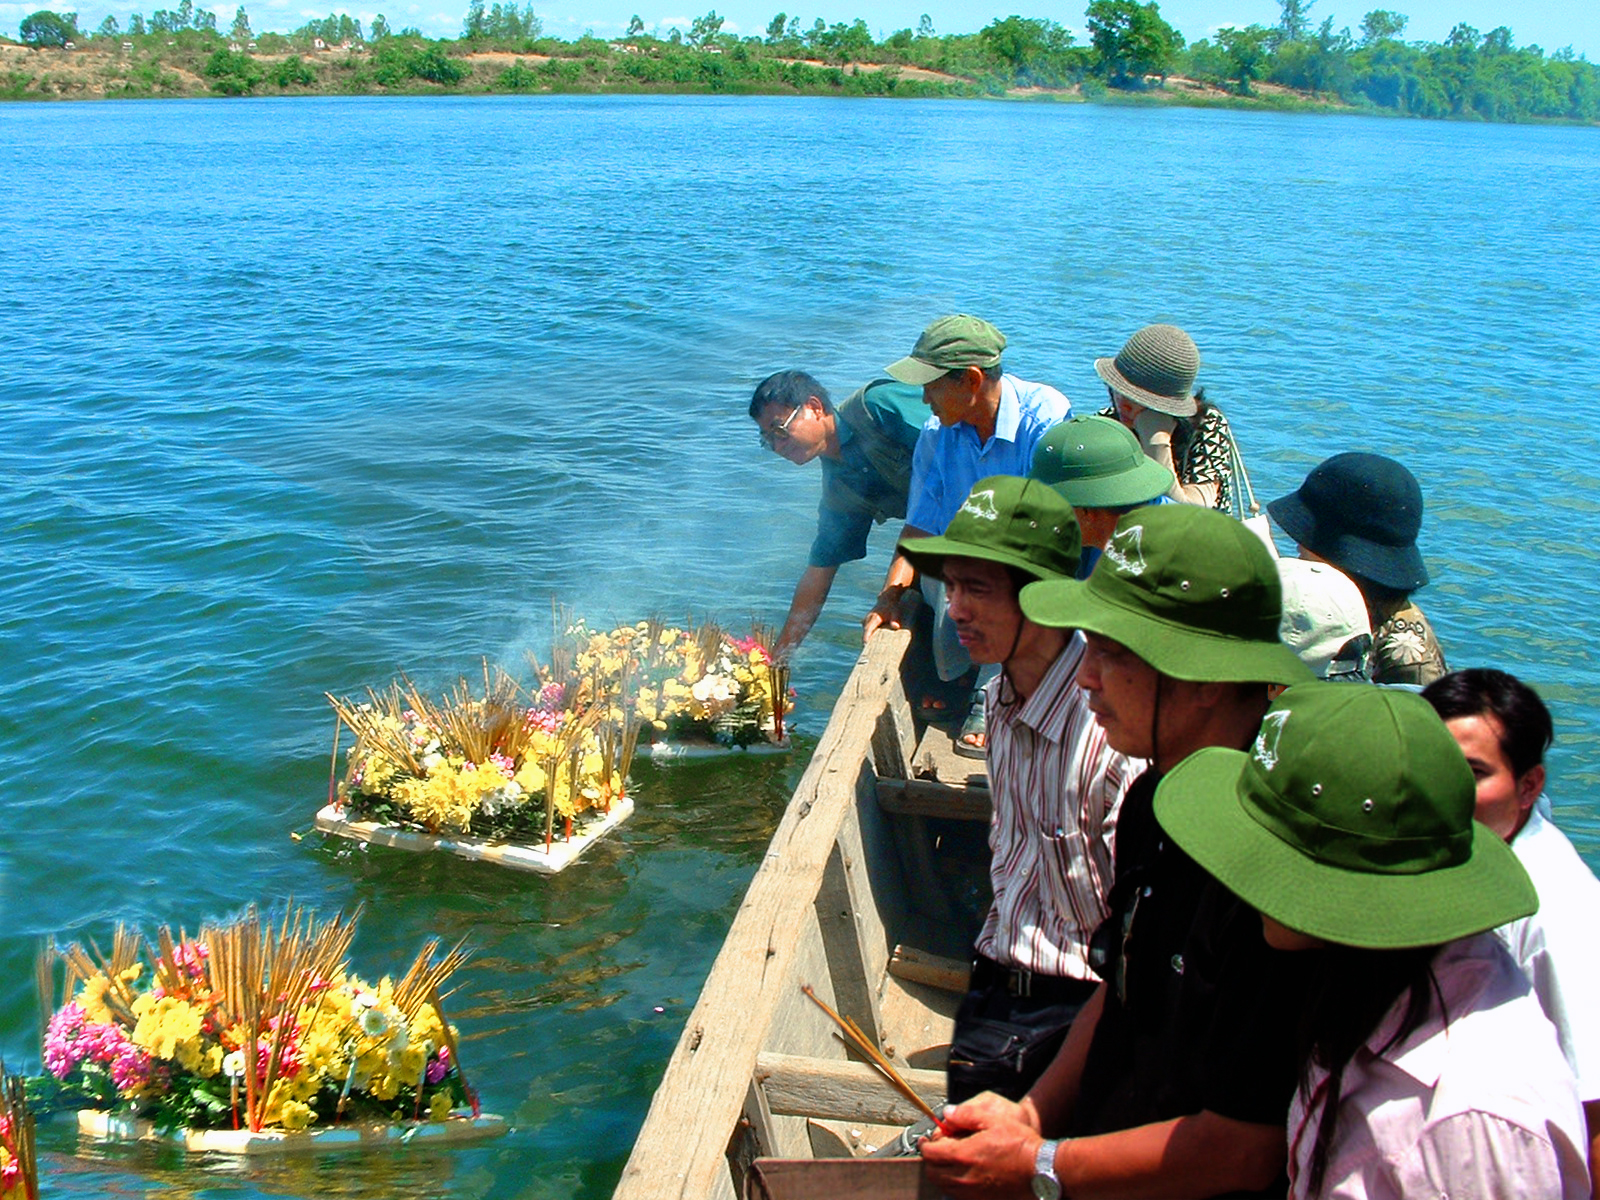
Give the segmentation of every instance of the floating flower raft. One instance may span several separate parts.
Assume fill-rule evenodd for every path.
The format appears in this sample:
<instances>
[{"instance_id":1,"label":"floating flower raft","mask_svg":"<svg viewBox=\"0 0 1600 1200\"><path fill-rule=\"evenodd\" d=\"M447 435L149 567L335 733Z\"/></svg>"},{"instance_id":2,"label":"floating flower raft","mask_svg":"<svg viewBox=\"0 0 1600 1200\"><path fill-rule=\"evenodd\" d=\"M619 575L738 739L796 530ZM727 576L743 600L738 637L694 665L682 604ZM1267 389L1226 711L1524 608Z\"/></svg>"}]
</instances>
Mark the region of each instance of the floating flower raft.
<instances>
[{"instance_id":1,"label":"floating flower raft","mask_svg":"<svg viewBox=\"0 0 1600 1200\"><path fill-rule=\"evenodd\" d=\"M355 918L317 922L302 910L293 910L275 927L251 909L241 919L189 936L163 928L153 945L119 926L109 958L78 946L47 950L39 968L45 1003L53 1008L56 965L65 963L64 1003L54 1009L43 1045L47 1075L29 1084L37 1108L77 1108L80 1130L103 1141L149 1138L175 1141L192 1149L237 1154L359 1148L380 1141L451 1143L504 1133L504 1119L481 1112L461 1070L456 1033L442 1015L441 989L465 957L458 946L437 962L438 941L426 946L403 976L369 984L350 970L345 956L354 933Z\"/></svg>"},{"instance_id":2,"label":"floating flower raft","mask_svg":"<svg viewBox=\"0 0 1600 1200\"><path fill-rule=\"evenodd\" d=\"M630 815L634 807L626 789L631 764L641 742L659 756L755 749L786 750L787 670L767 652L768 631L757 626L747 638L733 638L715 625L675 627L651 620L597 634L580 621L560 620L549 664L533 663L538 683L529 692L502 670L485 667L481 695L463 678L444 697L429 697L405 680L358 703L329 696L337 716L328 803L316 816L316 827L325 833L404 849L437 850L543 874L561 870ZM342 781L335 774L342 730L354 732Z\"/></svg>"}]
</instances>

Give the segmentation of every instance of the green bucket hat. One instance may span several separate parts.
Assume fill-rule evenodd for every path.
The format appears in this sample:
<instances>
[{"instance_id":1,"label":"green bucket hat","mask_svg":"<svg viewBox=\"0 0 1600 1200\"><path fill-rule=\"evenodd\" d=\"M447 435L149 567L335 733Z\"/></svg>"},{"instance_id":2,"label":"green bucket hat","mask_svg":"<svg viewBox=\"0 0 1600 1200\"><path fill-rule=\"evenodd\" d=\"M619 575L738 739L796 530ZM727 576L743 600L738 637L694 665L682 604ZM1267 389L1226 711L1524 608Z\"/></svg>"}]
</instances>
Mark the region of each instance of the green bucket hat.
<instances>
[{"instance_id":1,"label":"green bucket hat","mask_svg":"<svg viewBox=\"0 0 1600 1200\"><path fill-rule=\"evenodd\" d=\"M1275 562L1263 542L1251 530L1224 513L1191 505L1177 504L1141 508L1122 515L1089 579L1043 582L1026 586L1019 597L1024 614L1038 624L1084 630L1119 642L1164 675L1187 681L1297 684L1312 679L1310 671L1280 639L1281 585Z\"/></svg>"},{"instance_id":2,"label":"green bucket hat","mask_svg":"<svg viewBox=\"0 0 1600 1200\"><path fill-rule=\"evenodd\" d=\"M1157 324L1143 327L1129 339L1115 357L1095 359L1096 374L1113 390L1142 405L1173 416L1193 416L1199 409L1192 390L1200 364L1199 350L1187 333L1176 326Z\"/></svg>"},{"instance_id":3,"label":"green bucket hat","mask_svg":"<svg viewBox=\"0 0 1600 1200\"><path fill-rule=\"evenodd\" d=\"M1076 508L1110 508L1146 504L1169 492L1175 480L1171 470L1146 456L1136 436L1119 422L1100 416L1081 416L1052 426L1034 450L1029 477L1050 484Z\"/></svg>"},{"instance_id":4,"label":"green bucket hat","mask_svg":"<svg viewBox=\"0 0 1600 1200\"><path fill-rule=\"evenodd\" d=\"M909 356L900 359L886 367L887 374L904 383L920 386L933 382L949 371L972 366L988 369L999 365L1007 340L995 326L980 318L964 314L958 314L937 319L923 331Z\"/></svg>"},{"instance_id":5,"label":"green bucket hat","mask_svg":"<svg viewBox=\"0 0 1600 1200\"><path fill-rule=\"evenodd\" d=\"M1475 781L1459 747L1427 701L1407 691L1316 682L1288 689L1268 710L1252 751L1206 748L1185 759L1160 782L1154 803L1156 817L1178 846L1246 903L1290 929L1342 945L1384 950L1435 945L1501 925L1536 911L1538 895L1511 848L1474 819Z\"/></svg>"},{"instance_id":6,"label":"green bucket hat","mask_svg":"<svg viewBox=\"0 0 1600 1200\"><path fill-rule=\"evenodd\" d=\"M1037 481L1013 476L993 476L978 481L941 536L903 540L898 548L920 572L939 578L945 557L975 558L1017 568L1042 580L1071 579L1077 572L1081 547L1081 533L1071 507L1054 489Z\"/></svg>"}]
</instances>

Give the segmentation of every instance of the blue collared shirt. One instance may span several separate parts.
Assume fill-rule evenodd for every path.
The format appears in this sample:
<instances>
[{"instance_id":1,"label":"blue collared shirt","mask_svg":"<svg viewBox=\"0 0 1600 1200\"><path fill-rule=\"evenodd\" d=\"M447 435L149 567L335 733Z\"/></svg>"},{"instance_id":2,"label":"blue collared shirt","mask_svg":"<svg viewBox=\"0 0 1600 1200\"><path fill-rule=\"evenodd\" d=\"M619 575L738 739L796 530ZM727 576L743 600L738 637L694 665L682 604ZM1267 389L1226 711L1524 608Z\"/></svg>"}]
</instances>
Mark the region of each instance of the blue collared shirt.
<instances>
[{"instance_id":1,"label":"blue collared shirt","mask_svg":"<svg viewBox=\"0 0 1600 1200\"><path fill-rule=\"evenodd\" d=\"M946 428L933 423L923 429L915 451L906 524L934 535L942 534L978 479L996 475L1027 476L1036 444L1049 428L1068 417L1071 402L1054 387L1020 380L1008 374L1001 378L1001 395L994 432L988 440L981 443L975 428L965 422Z\"/></svg>"}]
</instances>

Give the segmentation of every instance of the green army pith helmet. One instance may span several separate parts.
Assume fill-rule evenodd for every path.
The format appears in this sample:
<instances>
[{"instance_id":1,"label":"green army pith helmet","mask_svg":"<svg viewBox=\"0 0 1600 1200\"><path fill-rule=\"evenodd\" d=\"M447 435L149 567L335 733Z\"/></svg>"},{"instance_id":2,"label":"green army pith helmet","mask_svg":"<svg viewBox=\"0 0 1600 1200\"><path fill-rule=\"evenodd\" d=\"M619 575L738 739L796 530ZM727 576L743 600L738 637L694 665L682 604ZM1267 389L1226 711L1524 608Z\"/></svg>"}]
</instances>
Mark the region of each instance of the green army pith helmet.
<instances>
[{"instance_id":1,"label":"green army pith helmet","mask_svg":"<svg viewBox=\"0 0 1600 1200\"><path fill-rule=\"evenodd\" d=\"M1138 509L1121 517L1089 580L1051 581L1028 585L1019 597L1025 616L1041 625L1085 630L1120 643L1162 673L1180 680L1293 684L1311 680L1311 672L1279 638L1282 588L1274 561L1259 537L1223 512L1176 503Z\"/></svg>"}]
</instances>

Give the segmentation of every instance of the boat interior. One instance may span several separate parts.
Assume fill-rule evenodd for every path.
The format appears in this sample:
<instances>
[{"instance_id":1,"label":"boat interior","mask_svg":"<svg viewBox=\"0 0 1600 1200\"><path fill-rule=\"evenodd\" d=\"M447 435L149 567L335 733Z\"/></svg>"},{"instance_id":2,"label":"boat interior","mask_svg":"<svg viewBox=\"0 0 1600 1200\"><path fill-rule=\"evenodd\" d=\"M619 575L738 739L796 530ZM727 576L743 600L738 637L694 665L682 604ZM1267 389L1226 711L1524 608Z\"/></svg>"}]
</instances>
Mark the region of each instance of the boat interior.
<instances>
[{"instance_id":1,"label":"boat interior","mask_svg":"<svg viewBox=\"0 0 1600 1200\"><path fill-rule=\"evenodd\" d=\"M970 948L989 901L987 831L991 804L983 762L955 754L952 726L925 724L914 715L900 672L910 633L887 629L873 636L858 660L740 908L667 1069L615 1194L617 1198L735 1197L744 1191L755 1160L859 1159L886 1145L924 1114L840 1033L840 1027L804 989L856 1026L928 1106L941 1104L953 1016L970 971ZM792 1194L848 1195L851 1184L801 1180ZM919 1195L916 1174L900 1170L894 1194ZM890 1176L877 1173L861 1185L880 1195ZM755 1195L780 1195L767 1181L751 1189Z\"/></svg>"}]
</instances>

